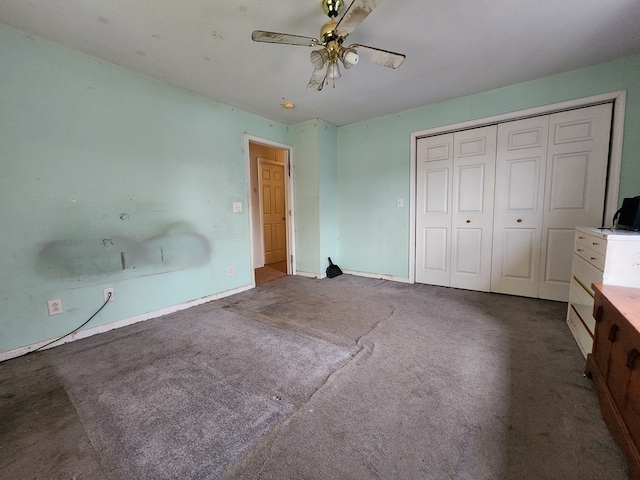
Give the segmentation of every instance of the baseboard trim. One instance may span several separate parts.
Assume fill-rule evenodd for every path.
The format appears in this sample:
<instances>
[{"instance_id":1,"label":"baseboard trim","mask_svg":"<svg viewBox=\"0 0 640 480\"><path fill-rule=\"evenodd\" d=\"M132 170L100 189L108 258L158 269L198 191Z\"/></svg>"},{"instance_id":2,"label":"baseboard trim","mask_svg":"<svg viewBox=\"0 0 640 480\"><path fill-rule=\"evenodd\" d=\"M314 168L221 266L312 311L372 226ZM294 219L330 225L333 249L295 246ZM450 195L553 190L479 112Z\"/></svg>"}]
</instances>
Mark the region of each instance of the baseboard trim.
<instances>
[{"instance_id":1,"label":"baseboard trim","mask_svg":"<svg viewBox=\"0 0 640 480\"><path fill-rule=\"evenodd\" d=\"M79 331L55 342L43 349L44 350L77 340L134 324L156 318L216 300L237 294L251 289L256 286L250 284L244 286L210 295L186 302L139 315ZM39 342L3 352L0 352L0 362L24 355L48 343L53 339L49 339L44 341Z\"/></svg>"},{"instance_id":2,"label":"baseboard trim","mask_svg":"<svg viewBox=\"0 0 640 480\"><path fill-rule=\"evenodd\" d=\"M379 274L364 272L348 270L343 269L343 273L352 275L357 276L376 279L382 279L396 282L405 283L414 283L409 278L394 276L393 275Z\"/></svg>"},{"instance_id":3,"label":"baseboard trim","mask_svg":"<svg viewBox=\"0 0 640 480\"><path fill-rule=\"evenodd\" d=\"M326 273L325 275L324 273L320 274L310 272L306 272L298 270L297 270L295 274L295 275L302 276L308 278L313 278L322 279L326 277Z\"/></svg>"}]
</instances>

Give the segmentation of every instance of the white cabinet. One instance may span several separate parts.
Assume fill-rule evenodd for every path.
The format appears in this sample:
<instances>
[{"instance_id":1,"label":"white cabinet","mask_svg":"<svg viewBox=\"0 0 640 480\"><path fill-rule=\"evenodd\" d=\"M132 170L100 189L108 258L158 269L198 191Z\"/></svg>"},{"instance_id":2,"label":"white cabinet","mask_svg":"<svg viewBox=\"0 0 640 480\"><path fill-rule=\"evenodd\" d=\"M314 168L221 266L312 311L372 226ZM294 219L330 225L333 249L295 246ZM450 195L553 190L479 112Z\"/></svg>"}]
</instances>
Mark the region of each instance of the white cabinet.
<instances>
[{"instance_id":1,"label":"white cabinet","mask_svg":"<svg viewBox=\"0 0 640 480\"><path fill-rule=\"evenodd\" d=\"M585 358L592 350L595 321L593 314L594 293L592 283L626 286L640 288L640 232L582 227L576 227L568 309L566 321Z\"/></svg>"}]
</instances>

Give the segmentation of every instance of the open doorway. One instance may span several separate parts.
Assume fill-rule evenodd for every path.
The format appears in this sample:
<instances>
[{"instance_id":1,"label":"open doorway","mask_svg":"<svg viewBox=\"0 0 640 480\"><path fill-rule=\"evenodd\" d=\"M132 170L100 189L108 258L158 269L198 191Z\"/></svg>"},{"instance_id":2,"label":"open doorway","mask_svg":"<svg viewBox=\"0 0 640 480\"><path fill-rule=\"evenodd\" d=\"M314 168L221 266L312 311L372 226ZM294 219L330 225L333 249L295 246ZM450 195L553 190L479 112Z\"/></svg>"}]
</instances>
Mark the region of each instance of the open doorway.
<instances>
[{"instance_id":1,"label":"open doorway","mask_svg":"<svg viewBox=\"0 0 640 480\"><path fill-rule=\"evenodd\" d=\"M290 147L271 143L258 139L251 138L249 142L249 156L251 183L250 190L254 280L257 286L294 273L293 250L293 225L292 184L290 162Z\"/></svg>"}]
</instances>

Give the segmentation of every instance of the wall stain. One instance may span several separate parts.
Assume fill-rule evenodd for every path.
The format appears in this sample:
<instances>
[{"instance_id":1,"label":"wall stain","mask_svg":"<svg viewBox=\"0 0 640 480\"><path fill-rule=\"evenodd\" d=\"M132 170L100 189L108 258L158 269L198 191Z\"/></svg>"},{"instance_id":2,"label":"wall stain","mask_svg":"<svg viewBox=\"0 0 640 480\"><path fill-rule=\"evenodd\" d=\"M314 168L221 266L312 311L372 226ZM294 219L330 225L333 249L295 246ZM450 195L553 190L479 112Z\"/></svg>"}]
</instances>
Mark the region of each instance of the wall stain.
<instances>
[{"instance_id":1,"label":"wall stain","mask_svg":"<svg viewBox=\"0 0 640 480\"><path fill-rule=\"evenodd\" d=\"M141 274L158 274L206 265L210 260L212 248L210 241L186 223L178 222L165 227L156 235L142 239L126 236L106 238L73 238L53 240L42 244L36 260L36 268L40 276L48 278L79 278L119 273L125 270L141 270Z\"/></svg>"}]
</instances>

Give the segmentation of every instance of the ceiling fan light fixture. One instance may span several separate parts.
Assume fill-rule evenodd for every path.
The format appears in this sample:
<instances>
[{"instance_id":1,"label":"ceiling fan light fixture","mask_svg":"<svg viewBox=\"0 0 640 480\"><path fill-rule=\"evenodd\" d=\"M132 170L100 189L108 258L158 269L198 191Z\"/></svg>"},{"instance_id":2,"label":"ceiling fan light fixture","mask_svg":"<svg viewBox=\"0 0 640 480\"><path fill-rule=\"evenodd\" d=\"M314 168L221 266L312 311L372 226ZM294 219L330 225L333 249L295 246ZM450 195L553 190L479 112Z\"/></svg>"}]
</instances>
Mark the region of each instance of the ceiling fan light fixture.
<instances>
[{"instance_id":1,"label":"ceiling fan light fixture","mask_svg":"<svg viewBox=\"0 0 640 480\"><path fill-rule=\"evenodd\" d=\"M313 65L316 70L322 69L328 60L329 59L329 55L326 49L322 47L322 49L312 51L310 54L311 61Z\"/></svg>"},{"instance_id":2,"label":"ceiling fan light fixture","mask_svg":"<svg viewBox=\"0 0 640 480\"><path fill-rule=\"evenodd\" d=\"M289 101L286 101L282 103L282 107L285 109L290 110L295 108L295 104L293 102Z\"/></svg>"},{"instance_id":3,"label":"ceiling fan light fixture","mask_svg":"<svg viewBox=\"0 0 640 480\"><path fill-rule=\"evenodd\" d=\"M337 61L333 61L329 63L327 71L327 79L329 80L333 80L337 79L341 77L339 66Z\"/></svg>"},{"instance_id":4,"label":"ceiling fan light fixture","mask_svg":"<svg viewBox=\"0 0 640 480\"><path fill-rule=\"evenodd\" d=\"M398 68L405 59L405 55L386 50L359 44L353 44L347 47L342 46L345 40L379 4L383 0L352 0L342 17L338 20L338 16L343 6L343 0L322 0L323 10L330 20L322 25L319 38L315 38L291 34L259 30L252 31L251 39L257 42L304 46L311 47L323 47L310 52L310 59L315 69L307 85L307 89L319 91L331 81L335 89L335 80L341 77L339 62L347 69L357 64L360 58L359 54L363 54L366 59L381 66L394 69Z\"/></svg>"},{"instance_id":5,"label":"ceiling fan light fixture","mask_svg":"<svg viewBox=\"0 0 640 480\"><path fill-rule=\"evenodd\" d=\"M359 56L355 50L350 48L348 48L341 51L340 57L345 68L349 68L357 64L359 60Z\"/></svg>"}]
</instances>

